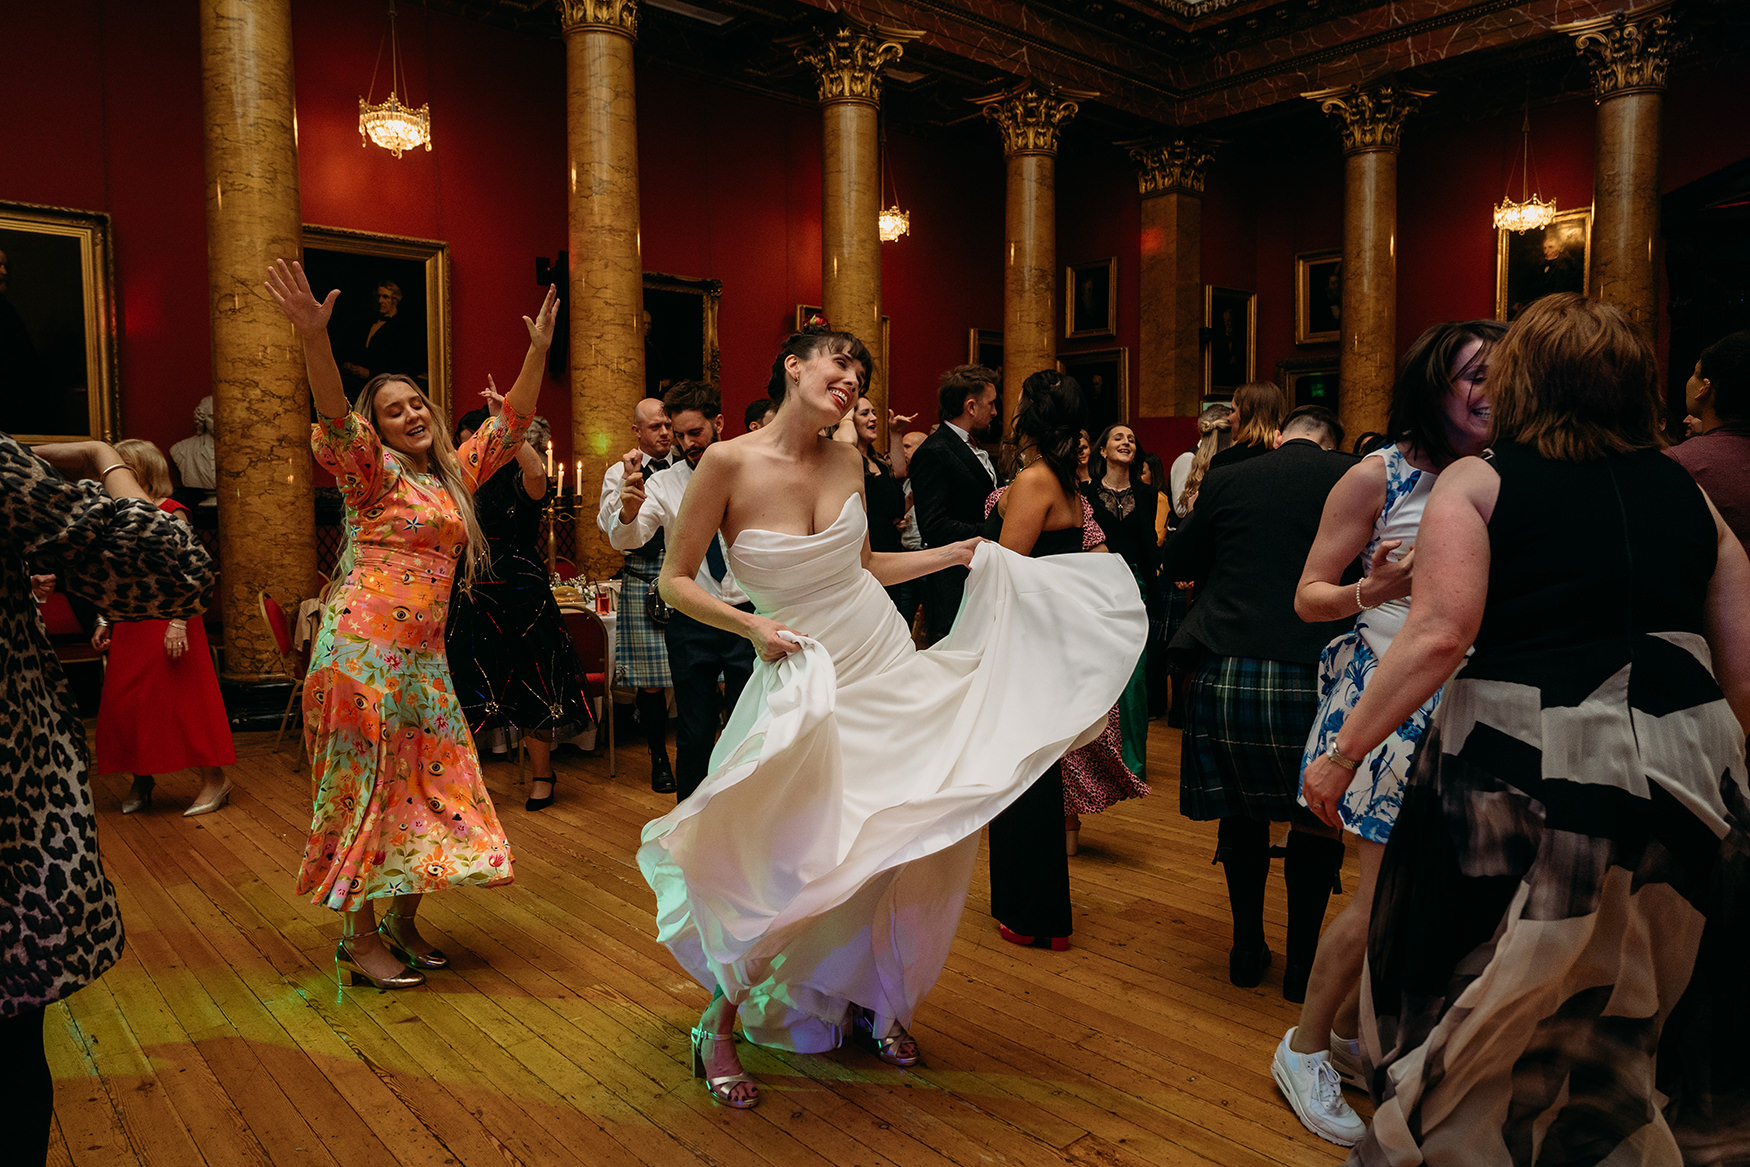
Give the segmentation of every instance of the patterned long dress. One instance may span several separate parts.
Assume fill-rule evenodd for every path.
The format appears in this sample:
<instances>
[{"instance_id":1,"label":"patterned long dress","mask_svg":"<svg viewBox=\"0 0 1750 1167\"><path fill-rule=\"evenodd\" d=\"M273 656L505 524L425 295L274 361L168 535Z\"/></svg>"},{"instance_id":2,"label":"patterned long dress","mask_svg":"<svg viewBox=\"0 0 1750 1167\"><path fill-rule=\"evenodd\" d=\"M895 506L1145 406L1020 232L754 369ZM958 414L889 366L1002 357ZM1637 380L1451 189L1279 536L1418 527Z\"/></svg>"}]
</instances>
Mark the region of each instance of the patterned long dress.
<instances>
[{"instance_id":1,"label":"patterned long dress","mask_svg":"<svg viewBox=\"0 0 1750 1167\"><path fill-rule=\"evenodd\" d=\"M1695 483L1657 449L1563 464L1510 445L1492 451L1501 486L1491 517L1488 597L1472 657L1446 688L1383 857L1369 940L1362 1029L1379 1107L1351 1165L1741 1163L1750 1144L1750 1012L1743 981L1750 959L1750 797L1746 786L1745 735L1713 674L1705 601L1716 563L1714 522Z\"/></svg>"},{"instance_id":2,"label":"patterned long dress","mask_svg":"<svg viewBox=\"0 0 1750 1167\"><path fill-rule=\"evenodd\" d=\"M210 558L188 526L144 500L113 499L95 482L70 483L11 438L0 436L0 638L5 664L0 670L0 936L0 1017L10 1018L58 1000L96 979L120 957L124 938L114 892L100 862L85 731L30 592L27 570L55 573L66 590L86 597L113 620L191 618L198 614L213 577Z\"/></svg>"},{"instance_id":3,"label":"patterned long dress","mask_svg":"<svg viewBox=\"0 0 1750 1167\"><path fill-rule=\"evenodd\" d=\"M297 890L334 910L353 911L371 898L433 891L460 885L494 886L512 881L512 855L487 791L445 656L445 625L454 570L467 536L454 502L435 474L408 473L382 445L370 423L352 413L314 425L312 441L318 462L337 477L347 506L348 545L315 642L303 702L307 742L313 765L314 811ZM458 455L470 491L513 458L529 420L507 407L461 446Z\"/></svg>"}]
</instances>

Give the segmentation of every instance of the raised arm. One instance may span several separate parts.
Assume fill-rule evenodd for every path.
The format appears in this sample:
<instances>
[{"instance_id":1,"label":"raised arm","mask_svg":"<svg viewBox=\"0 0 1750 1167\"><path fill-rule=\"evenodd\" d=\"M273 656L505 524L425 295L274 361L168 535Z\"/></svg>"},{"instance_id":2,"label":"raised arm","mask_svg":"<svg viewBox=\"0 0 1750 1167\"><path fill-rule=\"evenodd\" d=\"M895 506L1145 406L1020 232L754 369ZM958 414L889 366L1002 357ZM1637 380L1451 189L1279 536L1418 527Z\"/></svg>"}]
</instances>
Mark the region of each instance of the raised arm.
<instances>
[{"instance_id":1,"label":"raised arm","mask_svg":"<svg viewBox=\"0 0 1750 1167\"><path fill-rule=\"evenodd\" d=\"M314 403L320 415L330 418L343 417L349 407L327 329L340 289L333 289L320 303L316 300L300 262L277 259L269 272L265 287L296 330L302 343Z\"/></svg>"},{"instance_id":2,"label":"raised arm","mask_svg":"<svg viewBox=\"0 0 1750 1167\"><path fill-rule=\"evenodd\" d=\"M1381 459L1369 457L1347 471L1328 495L1315 541L1310 550L1295 595L1295 613L1305 622L1321 622L1353 617L1363 606L1368 608L1410 594L1413 549L1395 563L1387 557L1402 541L1385 539L1376 550L1367 575L1357 585L1341 583L1342 575L1365 549L1387 498L1387 471Z\"/></svg>"},{"instance_id":3,"label":"raised arm","mask_svg":"<svg viewBox=\"0 0 1750 1167\"><path fill-rule=\"evenodd\" d=\"M518 445L515 456L525 494L532 500L539 501L544 497L548 484L545 464L543 460L543 451L537 450L528 442L524 441ZM498 393L493 377L488 373L488 387L480 391L490 415L497 416L506 397Z\"/></svg>"},{"instance_id":4,"label":"raised arm","mask_svg":"<svg viewBox=\"0 0 1750 1167\"><path fill-rule=\"evenodd\" d=\"M695 580L709 544L716 539L724 517L735 477L734 456L723 443L705 449L689 482L673 522L666 524L668 535L660 578L661 595L671 606L698 621L748 638L763 661L772 661L797 650L801 646L779 634L792 631L776 621L736 608L707 594ZM649 513L657 500L646 501L640 514Z\"/></svg>"},{"instance_id":5,"label":"raised arm","mask_svg":"<svg viewBox=\"0 0 1750 1167\"><path fill-rule=\"evenodd\" d=\"M556 286L550 285L535 318L521 317L529 333L529 344L519 373L511 389L503 398L517 415L528 416L535 412L540 388L544 379L547 354L553 341L558 303Z\"/></svg>"}]
</instances>

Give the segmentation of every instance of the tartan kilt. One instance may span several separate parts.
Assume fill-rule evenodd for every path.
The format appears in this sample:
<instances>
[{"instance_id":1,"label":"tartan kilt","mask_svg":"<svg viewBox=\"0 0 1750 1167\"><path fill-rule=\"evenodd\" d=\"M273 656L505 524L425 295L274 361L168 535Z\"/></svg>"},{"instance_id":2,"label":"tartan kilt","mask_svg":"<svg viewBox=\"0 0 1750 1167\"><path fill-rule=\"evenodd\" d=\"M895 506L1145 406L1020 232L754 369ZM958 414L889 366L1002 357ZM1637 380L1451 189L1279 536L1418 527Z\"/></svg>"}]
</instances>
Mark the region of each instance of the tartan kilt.
<instances>
[{"instance_id":1,"label":"tartan kilt","mask_svg":"<svg viewBox=\"0 0 1750 1167\"><path fill-rule=\"evenodd\" d=\"M651 582L627 571L623 576L616 620L616 686L624 688L667 688L671 684L668 654L663 630L649 620L646 610L646 594Z\"/></svg>"},{"instance_id":2,"label":"tartan kilt","mask_svg":"<svg viewBox=\"0 0 1750 1167\"><path fill-rule=\"evenodd\" d=\"M1194 820L1242 817L1267 821L1317 822L1310 812L1297 804L1302 758L1308 733L1317 718L1319 699L1317 668L1315 664L1205 655L1193 669L1184 704L1180 780L1181 813Z\"/></svg>"}]
</instances>

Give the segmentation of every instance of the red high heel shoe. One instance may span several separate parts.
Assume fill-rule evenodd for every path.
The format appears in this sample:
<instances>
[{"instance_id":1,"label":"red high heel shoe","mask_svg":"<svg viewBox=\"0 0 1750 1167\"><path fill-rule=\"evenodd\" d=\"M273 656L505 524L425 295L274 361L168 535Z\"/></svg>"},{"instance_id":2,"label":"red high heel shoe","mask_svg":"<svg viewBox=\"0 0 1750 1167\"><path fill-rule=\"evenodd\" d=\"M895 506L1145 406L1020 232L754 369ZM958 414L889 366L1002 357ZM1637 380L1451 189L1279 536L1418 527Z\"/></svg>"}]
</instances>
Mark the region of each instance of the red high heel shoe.
<instances>
[{"instance_id":1,"label":"red high heel shoe","mask_svg":"<svg viewBox=\"0 0 1750 1167\"><path fill-rule=\"evenodd\" d=\"M1005 940L1021 946L1047 948L1053 951L1066 951L1070 948L1069 937L1037 937L1018 933L999 923L1000 936Z\"/></svg>"}]
</instances>

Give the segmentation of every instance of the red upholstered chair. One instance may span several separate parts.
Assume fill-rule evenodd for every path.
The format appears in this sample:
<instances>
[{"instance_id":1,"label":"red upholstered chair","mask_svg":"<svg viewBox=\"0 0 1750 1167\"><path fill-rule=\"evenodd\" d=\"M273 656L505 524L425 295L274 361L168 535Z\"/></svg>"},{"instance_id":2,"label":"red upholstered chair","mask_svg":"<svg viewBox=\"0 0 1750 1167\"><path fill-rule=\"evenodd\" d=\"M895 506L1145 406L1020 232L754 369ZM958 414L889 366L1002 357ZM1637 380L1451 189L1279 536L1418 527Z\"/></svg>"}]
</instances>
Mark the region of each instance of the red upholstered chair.
<instances>
[{"instance_id":1,"label":"red upholstered chair","mask_svg":"<svg viewBox=\"0 0 1750 1167\"><path fill-rule=\"evenodd\" d=\"M283 609L271 595L264 590L257 593L261 615L272 636L281 658L283 675L293 685L274 742L276 750L283 737L296 704L300 701L307 672L308 662L306 655L295 647L290 624ZM298 736L300 762L303 757L303 736L301 730Z\"/></svg>"},{"instance_id":2,"label":"red upholstered chair","mask_svg":"<svg viewBox=\"0 0 1750 1167\"><path fill-rule=\"evenodd\" d=\"M613 706L611 694L611 662L608 658L608 635L601 618L594 612L580 608L561 607L562 618L585 676L586 695L598 711L598 733L605 731L607 736L610 776L616 774Z\"/></svg>"}]
</instances>

